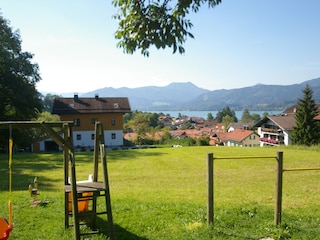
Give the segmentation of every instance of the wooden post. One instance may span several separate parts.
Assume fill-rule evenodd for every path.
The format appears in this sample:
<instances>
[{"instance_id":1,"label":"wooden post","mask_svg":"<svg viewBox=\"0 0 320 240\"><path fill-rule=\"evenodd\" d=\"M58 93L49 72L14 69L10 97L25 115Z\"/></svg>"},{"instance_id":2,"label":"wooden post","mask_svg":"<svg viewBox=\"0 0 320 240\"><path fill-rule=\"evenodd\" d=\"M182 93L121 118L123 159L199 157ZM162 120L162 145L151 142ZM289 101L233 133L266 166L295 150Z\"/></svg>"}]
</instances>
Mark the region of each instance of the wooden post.
<instances>
[{"instance_id":1,"label":"wooden post","mask_svg":"<svg viewBox=\"0 0 320 240\"><path fill-rule=\"evenodd\" d=\"M108 172L106 155L105 150L105 144L104 131L102 123L98 123L96 126L97 130L96 129L96 134L98 134L97 139L99 139L99 146L101 158L101 162L103 171L104 184L105 194L106 207L108 222L110 234L110 238L111 240L115 240L115 234L114 229L112 212L111 205L111 201L109 183Z\"/></svg>"},{"instance_id":2,"label":"wooden post","mask_svg":"<svg viewBox=\"0 0 320 240\"><path fill-rule=\"evenodd\" d=\"M107 163L105 151L105 146L102 142L102 144L100 144L100 150L102 161L103 173L104 177L105 191L106 208L107 212L108 222L110 234L110 238L111 240L115 240L115 234L114 229L112 212L111 207L111 202L110 193L108 176Z\"/></svg>"},{"instance_id":3,"label":"wooden post","mask_svg":"<svg viewBox=\"0 0 320 240\"><path fill-rule=\"evenodd\" d=\"M277 227L281 222L282 210L282 194L283 176L283 152L277 152L277 170L276 189L276 199L274 217L274 223Z\"/></svg>"},{"instance_id":4,"label":"wooden post","mask_svg":"<svg viewBox=\"0 0 320 240\"><path fill-rule=\"evenodd\" d=\"M98 181L98 167L99 149L100 135L101 123L97 122L95 124L95 128L94 145L94 160L93 158L94 166L93 181L96 182Z\"/></svg>"},{"instance_id":5,"label":"wooden post","mask_svg":"<svg viewBox=\"0 0 320 240\"><path fill-rule=\"evenodd\" d=\"M76 177L75 162L74 153L73 149L69 151L70 156L71 174L71 185L72 203L72 207L74 222L74 228L75 238L76 240L80 240L80 229L79 225L78 206L77 190L76 181Z\"/></svg>"},{"instance_id":6,"label":"wooden post","mask_svg":"<svg viewBox=\"0 0 320 240\"><path fill-rule=\"evenodd\" d=\"M207 156L207 184L208 188L207 193L208 191L207 208L207 223L208 225L213 224L214 214L214 174L213 153L208 153Z\"/></svg>"},{"instance_id":7,"label":"wooden post","mask_svg":"<svg viewBox=\"0 0 320 240\"><path fill-rule=\"evenodd\" d=\"M69 150L65 145L63 149L64 161L64 184L65 186L69 184L68 177L69 179L69 160L70 162ZM68 205L69 203L68 194L65 190L64 194L65 206L65 228L68 228L69 226L69 209ZM70 142L70 137L69 126L66 124L63 125L64 134L64 138L66 142Z\"/></svg>"}]
</instances>

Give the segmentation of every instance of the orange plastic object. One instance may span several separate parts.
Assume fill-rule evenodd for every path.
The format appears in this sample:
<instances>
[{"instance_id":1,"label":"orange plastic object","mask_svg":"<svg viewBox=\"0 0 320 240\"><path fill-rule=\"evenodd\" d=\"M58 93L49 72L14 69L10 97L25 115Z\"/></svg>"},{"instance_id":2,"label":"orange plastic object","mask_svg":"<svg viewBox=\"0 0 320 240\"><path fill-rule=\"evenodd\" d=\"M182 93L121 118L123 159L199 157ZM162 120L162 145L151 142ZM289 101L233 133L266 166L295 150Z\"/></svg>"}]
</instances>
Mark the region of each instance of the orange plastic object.
<instances>
[{"instance_id":1,"label":"orange plastic object","mask_svg":"<svg viewBox=\"0 0 320 240\"><path fill-rule=\"evenodd\" d=\"M89 200L85 198L91 196L92 196L92 192L86 192L82 193L82 195L83 198L78 198L78 212L87 212L89 208ZM68 194L68 201L69 199L68 208L69 212L72 212L72 196L70 191Z\"/></svg>"},{"instance_id":2,"label":"orange plastic object","mask_svg":"<svg viewBox=\"0 0 320 240\"><path fill-rule=\"evenodd\" d=\"M9 236L12 229L12 226L8 224L8 223L5 219L1 218L0 219L0 240L6 240L10 237Z\"/></svg>"}]
</instances>

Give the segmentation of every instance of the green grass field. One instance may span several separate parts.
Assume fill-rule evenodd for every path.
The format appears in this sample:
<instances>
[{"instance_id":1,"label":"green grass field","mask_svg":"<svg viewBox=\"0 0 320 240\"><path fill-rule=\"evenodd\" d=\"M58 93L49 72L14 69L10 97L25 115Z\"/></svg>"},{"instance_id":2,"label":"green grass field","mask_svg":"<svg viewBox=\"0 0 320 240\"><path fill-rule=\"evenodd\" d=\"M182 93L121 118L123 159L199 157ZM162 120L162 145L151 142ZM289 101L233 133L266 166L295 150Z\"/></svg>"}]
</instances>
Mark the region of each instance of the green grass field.
<instances>
[{"instance_id":1,"label":"green grass field","mask_svg":"<svg viewBox=\"0 0 320 240\"><path fill-rule=\"evenodd\" d=\"M206 223L207 187L207 153L213 152L215 157L238 156L276 156L277 151L284 151L284 168L297 168L320 167L320 150L316 148L248 148L226 147L184 147L180 148L161 148L126 150L108 151L107 155L113 216L117 239L205 239L259 239L265 237L271 237L275 239L320 239L320 171L284 172L282 224L278 227L274 226L275 185L276 181L276 161L272 159L252 159L216 160L214 165L215 179L214 193L215 197L214 224L208 227ZM63 153L45 154L20 154L13 155L13 180L12 191L14 228L10 239L73 239L73 227L64 230ZM6 217L8 213L7 204L9 199L8 186L8 155L0 154L0 216ZM86 180L93 170L93 153L76 153L77 173L77 180ZM27 187L36 175L39 180L39 199L49 203L45 206L30 207L32 201ZM106 239L108 235L105 216L99 216L98 223L101 229L102 234L89 236L84 239ZM106 206L99 202L99 209Z\"/></svg>"}]
</instances>

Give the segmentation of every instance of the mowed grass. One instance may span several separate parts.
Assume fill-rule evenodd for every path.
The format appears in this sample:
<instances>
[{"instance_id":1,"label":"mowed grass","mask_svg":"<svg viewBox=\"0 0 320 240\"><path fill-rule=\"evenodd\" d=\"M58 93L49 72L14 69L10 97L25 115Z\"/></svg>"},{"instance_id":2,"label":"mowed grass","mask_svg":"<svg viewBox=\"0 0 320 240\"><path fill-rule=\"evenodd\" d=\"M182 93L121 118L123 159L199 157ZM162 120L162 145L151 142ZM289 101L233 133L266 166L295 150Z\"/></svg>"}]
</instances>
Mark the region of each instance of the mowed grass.
<instances>
[{"instance_id":1,"label":"mowed grass","mask_svg":"<svg viewBox=\"0 0 320 240\"><path fill-rule=\"evenodd\" d=\"M263 237L271 237L275 239L318 239L320 235L320 171L308 171L284 172L283 195L283 212L281 226L274 227L274 216L276 173L276 162L275 158L265 159L247 159L215 160L214 168L215 180L214 191L215 197L214 223L211 227L206 225L207 185L207 154L212 152L217 157L244 156L276 156L277 151L284 151L284 168L309 168L320 167L320 152L318 148L251 148L225 147L183 147L181 148L158 148L127 150L107 151L107 156L113 217L117 239L259 239ZM14 229L11 235L13 239L73 239L73 227L64 230L63 153L53 154L13 154L13 177L12 194L14 218ZM9 197L8 188L8 156L3 153L0 157L0 215L6 217ZM93 170L93 152L89 153L76 153L77 180L86 180ZM36 175L39 180L39 199L48 203L44 206L31 207L32 200L27 189L29 184ZM108 230L105 216L99 216L98 223L102 234L87 236L85 239L108 239ZM101 198L97 206L101 209L106 208ZM103 175L99 172L100 180Z\"/></svg>"}]
</instances>

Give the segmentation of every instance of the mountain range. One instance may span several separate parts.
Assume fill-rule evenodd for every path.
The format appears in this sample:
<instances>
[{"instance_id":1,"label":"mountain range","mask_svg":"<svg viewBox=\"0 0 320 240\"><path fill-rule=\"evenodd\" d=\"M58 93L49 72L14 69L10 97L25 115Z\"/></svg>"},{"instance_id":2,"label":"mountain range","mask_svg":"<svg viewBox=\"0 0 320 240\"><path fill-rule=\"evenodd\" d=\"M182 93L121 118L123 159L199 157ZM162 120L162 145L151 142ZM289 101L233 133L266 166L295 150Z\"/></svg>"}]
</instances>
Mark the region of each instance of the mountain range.
<instances>
[{"instance_id":1,"label":"mountain range","mask_svg":"<svg viewBox=\"0 0 320 240\"><path fill-rule=\"evenodd\" d=\"M147 111L202 111L218 111L227 106L236 111L240 111L246 108L252 111L281 111L289 106L297 103L298 99L304 97L302 92L308 83L313 91L313 99L320 104L320 78L304 81L300 84L284 85L273 85L259 84L252 86L228 90L224 89L211 91L206 89L200 88L190 82L175 82L163 87L150 86L135 88L125 88L127 87L117 88L107 87L79 95L82 97L93 97L98 94L101 97L128 97L132 110Z\"/></svg>"}]
</instances>

